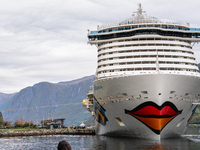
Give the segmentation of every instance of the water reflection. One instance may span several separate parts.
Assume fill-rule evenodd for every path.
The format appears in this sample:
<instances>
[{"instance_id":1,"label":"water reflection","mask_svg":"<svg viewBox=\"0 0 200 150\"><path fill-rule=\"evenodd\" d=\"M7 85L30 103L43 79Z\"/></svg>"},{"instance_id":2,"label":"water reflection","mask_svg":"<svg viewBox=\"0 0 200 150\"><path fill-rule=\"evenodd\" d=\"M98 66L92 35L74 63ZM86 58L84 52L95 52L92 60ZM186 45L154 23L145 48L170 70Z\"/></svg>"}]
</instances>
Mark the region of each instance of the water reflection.
<instances>
[{"instance_id":1,"label":"water reflection","mask_svg":"<svg viewBox=\"0 0 200 150\"><path fill-rule=\"evenodd\" d=\"M0 140L0 150L22 150L26 149L31 150L56 150L57 144L62 140L67 140L70 144L71 145L73 150L196 150L200 149L200 133L196 130L191 130L190 132L186 132L186 133L187 134L180 138L168 139L164 139L160 141L146 140L131 138L112 137L100 136L92 136L70 135L55 135L51 136L51 135L46 136L14 137L1 137Z\"/></svg>"},{"instance_id":2,"label":"water reflection","mask_svg":"<svg viewBox=\"0 0 200 150\"><path fill-rule=\"evenodd\" d=\"M127 150L131 149L142 150L180 150L178 149L185 150L190 150L194 148L196 149L200 149L200 141L196 144L192 141L186 137L177 138L171 139L164 139L160 141L146 140L131 138L126 138L99 136L95 136L95 142L90 142L95 144L92 146L94 147L90 147L90 149L105 150Z\"/></svg>"}]
</instances>

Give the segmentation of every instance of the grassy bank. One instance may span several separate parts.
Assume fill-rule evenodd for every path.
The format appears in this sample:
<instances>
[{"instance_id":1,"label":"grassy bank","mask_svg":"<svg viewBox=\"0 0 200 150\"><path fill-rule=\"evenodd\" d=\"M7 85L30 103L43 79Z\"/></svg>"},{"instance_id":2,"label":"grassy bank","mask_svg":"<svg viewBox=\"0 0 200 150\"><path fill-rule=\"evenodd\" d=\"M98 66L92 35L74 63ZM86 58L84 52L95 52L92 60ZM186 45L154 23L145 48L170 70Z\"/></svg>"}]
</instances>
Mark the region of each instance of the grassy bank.
<instances>
[{"instance_id":1,"label":"grassy bank","mask_svg":"<svg viewBox=\"0 0 200 150\"><path fill-rule=\"evenodd\" d=\"M52 129L54 130L48 129L34 129L26 128L23 128L19 129L4 129L0 130L0 137L6 137L23 136L32 136L49 135L64 135L62 134L69 135L95 135L95 130L90 130L86 129L82 130L66 129L67 128L63 129L64 128L58 129Z\"/></svg>"},{"instance_id":2,"label":"grassy bank","mask_svg":"<svg viewBox=\"0 0 200 150\"><path fill-rule=\"evenodd\" d=\"M28 128L10 128L8 129L0 129L0 131L8 131L15 130L19 131L20 130L24 131L29 130L45 130L43 129Z\"/></svg>"}]
</instances>

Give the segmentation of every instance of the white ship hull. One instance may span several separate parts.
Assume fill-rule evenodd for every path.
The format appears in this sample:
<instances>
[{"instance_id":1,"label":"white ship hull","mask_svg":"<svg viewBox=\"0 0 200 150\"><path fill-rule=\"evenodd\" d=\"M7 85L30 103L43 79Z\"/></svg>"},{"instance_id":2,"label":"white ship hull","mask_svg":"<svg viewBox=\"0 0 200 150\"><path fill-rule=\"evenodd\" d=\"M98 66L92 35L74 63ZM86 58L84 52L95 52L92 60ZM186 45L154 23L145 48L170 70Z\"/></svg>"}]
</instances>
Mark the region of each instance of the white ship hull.
<instances>
[{"instance_id":1,"label":"white ship hull","mask_svg":"<svg viewBox=\"0 0 200 150\"><path fill-rule=\"evenodd\" d=\"M97 120L95 133L99 135L122 136L126 136L158 140L162 138L166 138L179 136L183 134L187 127L190 119L194 112L197 105L192 103L200 99L200 78L192 76L165 74L145 74L143 75L137 75L114 78L110 78L102 80L96 80L94 83L94 100L95 116Z\"/></svg>"},{"instance_id":2,"label":"white ship hull","mask_svg":"<svg viewBox=\"0 0 200 150\"><path fill-rule=\"evenodd\" d=\"M143 15L143 10L139 2L137 14L133 17L117 23L108 23L97 27L97 31L92 31L88 30L88 43L97 46L98 58L98 64L96 74L97 79L94 83L93 98L93 104L90 100L84 101L83 105L91 114L95 116L97 121L96 128L96 133L100 135L125 136L161 140L159 139L179 136L183 134L187 127L192 116L196 109L197 103L200 99L200 76L199 71L194 54L191 43L200 41L200 29L196 28L190 28L189 23L172 20L159 19L155 17ZM90 108L94 105L94 111Z\"/></svg>"}]
</instances>

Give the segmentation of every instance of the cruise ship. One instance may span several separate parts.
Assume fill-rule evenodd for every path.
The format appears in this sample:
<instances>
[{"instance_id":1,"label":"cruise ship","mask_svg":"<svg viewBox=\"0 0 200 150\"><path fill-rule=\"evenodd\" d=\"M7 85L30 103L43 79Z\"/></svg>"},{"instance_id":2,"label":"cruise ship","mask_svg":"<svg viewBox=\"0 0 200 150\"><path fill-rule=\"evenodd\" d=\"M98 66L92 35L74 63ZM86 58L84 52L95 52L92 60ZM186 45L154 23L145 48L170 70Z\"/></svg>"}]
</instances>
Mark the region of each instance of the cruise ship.
<instances>
[{"instance_id":1,"label":"cruise ship","mask_svg":"<svg viewBox=\"0 0 200 150\"><path fill-rule=\"evenodd\" d=\"M101 26L97 26L97 31L92 31L88 30L88 43L97 47L98 55L98 63L96 73L96 79L93 84L93 89L88 91L88 99L83 101L83 105L96 119L95 131L97 135L116 136L123 136L159 140L165 138L178 137L182 135L186 129L194 113L200 99L200 75L196 60L192 49L194 45L200 41L200 29L196 28L191 28L189 23L181 21L166 19L160 19L151 16L147 16L146 12L142 10L141 4L138 4L138 9L130 18L120 22L114 23L108 23Z\"/></svg>"}]
</instances>

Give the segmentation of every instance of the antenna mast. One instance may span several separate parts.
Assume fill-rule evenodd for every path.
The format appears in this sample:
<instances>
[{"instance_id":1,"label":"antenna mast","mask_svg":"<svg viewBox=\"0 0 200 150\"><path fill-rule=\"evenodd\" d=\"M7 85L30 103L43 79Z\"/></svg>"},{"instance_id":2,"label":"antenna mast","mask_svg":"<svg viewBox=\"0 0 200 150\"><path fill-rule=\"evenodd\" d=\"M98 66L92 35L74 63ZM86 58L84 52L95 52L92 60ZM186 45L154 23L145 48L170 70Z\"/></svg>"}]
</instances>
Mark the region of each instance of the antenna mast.
<instances>
[{"instance_id":1,"label":"antenna mast","mask_svg":"<svg viewBox=\"0 0 200 150\"><path fill-rule=\"evenodd\" d=\"M144 15L142 14L147 12L146 11L142 11L141 3L138 4L138 10L137 8L138 11L132 13L137 13L138 18L139 17Z\"/></svg>"}]
</instances>

